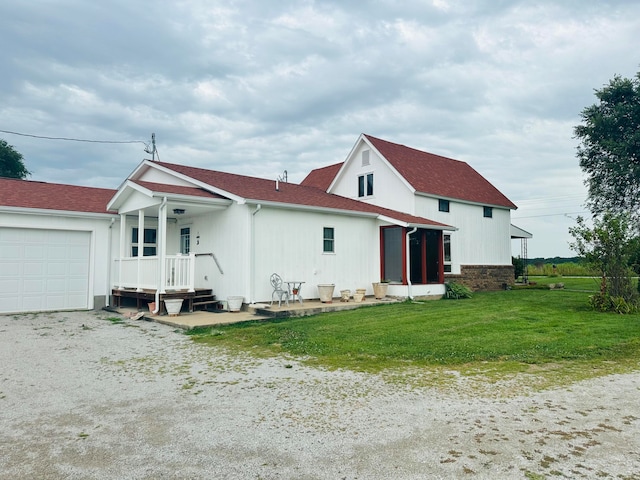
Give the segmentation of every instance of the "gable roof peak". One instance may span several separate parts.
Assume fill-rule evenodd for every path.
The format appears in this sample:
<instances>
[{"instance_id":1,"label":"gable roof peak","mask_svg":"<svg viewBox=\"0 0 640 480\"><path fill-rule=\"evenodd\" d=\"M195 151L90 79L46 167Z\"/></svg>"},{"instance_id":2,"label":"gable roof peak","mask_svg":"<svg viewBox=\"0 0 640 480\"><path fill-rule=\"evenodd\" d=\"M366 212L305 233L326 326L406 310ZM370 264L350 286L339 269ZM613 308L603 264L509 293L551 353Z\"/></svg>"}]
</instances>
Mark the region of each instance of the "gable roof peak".
<instances>
[{"instance_id":1,"label":"gable roof peak","mask_svg":"<svg viewBox=\"0 0 640 480\"><path fill-rule=\"evenodd\" d=\"M487 205L499 206L511 209L517 209L516 205L466 162L423 151L364 134L362 135L417 192L428 195L461 200L469 202Z\"/></svg>"}]
</instances>

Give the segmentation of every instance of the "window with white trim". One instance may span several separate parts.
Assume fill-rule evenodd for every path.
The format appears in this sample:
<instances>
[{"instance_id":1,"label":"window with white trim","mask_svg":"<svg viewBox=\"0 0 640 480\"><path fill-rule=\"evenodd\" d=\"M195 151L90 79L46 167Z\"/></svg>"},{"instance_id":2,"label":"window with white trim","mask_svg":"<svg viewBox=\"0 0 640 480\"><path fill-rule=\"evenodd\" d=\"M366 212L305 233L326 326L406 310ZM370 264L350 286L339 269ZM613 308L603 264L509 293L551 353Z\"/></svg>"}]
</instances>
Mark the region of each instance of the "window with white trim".
<instances>
[{"instance_id":1,"label":"window with white trim","mask_svg":"<svg viewBox=\"0 0 640 480\"><path fill-rule=\"evenodd\" d=\"M483 216L486 218L492 218L493 208L494 207L484 206L483 209Z\"/></svg>"},{"instance_id":2,"label":"window with white trim","mask_svg":"<svg viewBox=\"0 0 640 480\"><path fill-rule=\"evenodd\" d=\"M442 212L449 212L450 210L450 204L449 200L441 199L439 199L439 211Z\"/></svg>"},{"instance_id":3,"label":"window with white trim","mask_svg":"<svg viewBox=\"0 0 640 480\"><path fill-rule=\"evenodd\" d=\"M184 227L180 229L180 253L185 255L190 253L190 227Z\"/></svg>"},{"instance_id":4,"label":"window with white trim","mask_svg":"<svg viewBox=\"0 0 640 480\"><path fill-rule=\"evenodd\" d=\"M157 230L154 228L145 228L143 236L143 256L153 256L157 255ZM134 227L132 230L132 257L136 257L138 254L138 228Z\"/></svg>"},{"instance_id":5,"label":"window with white trim","mask_svg":"<svg viewBox=\"0 0 640 480\"><path fill-rule=\"evenodd\" d=\"M358 176L358 197L373 196L373 173L369 173L367 174Z\"/></svg>"},{"instance_id":6,"label":"window with white trim","mask_svg":"<svg viewBox=\"0 0 640 480\"><path fill-rule=\"evenodd\" d=\"M444 267L444 273L451 273L452 269L451 245L451 235L447 234L443 234L443 245Z\"/></svg>"},{"instance_id":7,"label":"window with white trim","mask_svg":"<svg viewBox=\"0 0 640 480\"><path fill-rule=\"evenodd\" d=\"M323 227L323 253L335 253L335 233L333 227Z\"/></svg>"}]
</instances>

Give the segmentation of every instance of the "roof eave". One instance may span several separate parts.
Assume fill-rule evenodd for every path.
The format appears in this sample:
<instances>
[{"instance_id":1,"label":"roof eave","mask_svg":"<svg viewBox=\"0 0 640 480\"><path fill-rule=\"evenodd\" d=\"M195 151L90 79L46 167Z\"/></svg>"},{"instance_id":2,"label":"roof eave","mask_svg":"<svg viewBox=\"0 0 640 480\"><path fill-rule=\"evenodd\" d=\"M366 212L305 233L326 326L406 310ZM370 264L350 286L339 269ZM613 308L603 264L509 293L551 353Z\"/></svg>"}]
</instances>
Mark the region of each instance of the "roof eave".
<instances>
[{"instance_id":1,"label":"roof eave","mask_svg":"<svg viewBox=\"0 0 640 480\"><path fill-rule=\"evenodd\" d=\"M24 207L0 206L0 212L5 213L13 213L27 215L46 215L51 216L72 217L81 218L104 219L117 218L118 214L115 212L85 212L70 210L60 210L36 208Z\"/></svg>"},{"instance_id":2,"label":"roof eave","mask_svg":"<svg viewBox=\"0 0 640 480\"><path fill-rule=\"evenodd\" d=\"M353 210L318 206L269 201L254 199L246 199L246 204L267 206L275 208L294 210L313 211L321 213L325 213L329 212L343 215L356 216L375 218L379 216L379 214L370 212L365 212Z\"/></svg>"},{"instance_id":3,"label":"roof eave","mask_svg":"<svg viewBox=\"0 0 640 480\"><path fill-rule=\"evenodd\" d=\"M385 221L392 224L404 227L413 227L426 229L448 231L456 231L459 229L456 227L443 224L437 224L414 222L409 222L397 219L393 217L386 215L379 214L379 220Z\"/></svg>"},{"instance_id":4,"label":"roof eave","mask_svg":"<svg viewBox=\"0 0 640 480\"><path fill-rule=\"evenodd\" d=\"M510 202L509 205L493 203L484 203L452 197L430 193L425 192L415 191L415 194L419 196L430 198L447 200L472 205L483 206L487 206L499 208L504 208L512 210L516 210L518 207L514 204Z\"/></svg>"},{"instance_id":5,"label":"roof eave","mask_svg":"<svg viewBox=\"0 0 640 480\"><path fill-rule=\"evenodd\" d=\"M424 228L436 230L457 231L456 227L443 224L435 224L415 222L407 222L394 218L390 216L374 212L366 212L362 211L318 206L286 203L269 201L265 201L254 199L247 199L246 204L267 206L277 208L294 210L313 211L321 213L333 213L341 215L362 217L376 219L399 226Z\"/></svg>"}]
</instances>

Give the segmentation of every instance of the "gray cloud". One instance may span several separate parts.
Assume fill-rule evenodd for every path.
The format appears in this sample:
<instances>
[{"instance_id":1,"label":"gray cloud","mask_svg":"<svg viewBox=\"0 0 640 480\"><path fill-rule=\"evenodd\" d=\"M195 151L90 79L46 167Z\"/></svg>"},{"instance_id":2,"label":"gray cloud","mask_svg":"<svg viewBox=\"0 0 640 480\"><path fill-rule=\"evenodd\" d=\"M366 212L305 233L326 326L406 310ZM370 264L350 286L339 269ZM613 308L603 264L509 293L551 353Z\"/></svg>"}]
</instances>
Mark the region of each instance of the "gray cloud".
<instances>
[{"instance_id":1,"label":"gray cloud","mask_svg":"<svg viewBox=\"0 0 640 480\"><path fill-rule=\"evenodd\" d=\"M569 255L565 231L572 221L563 214L581 210L585 192L576 158L573 131L582 109L596 100L592 93L616 74L633 76L640 62L631 56L640 30L640 6L635 2L568 1L554 2L437 0L398 2L387 0L362 2L312 1L236 1L136 2L117 0L94 3L76 0L0 3L0 105L0 129L50 136L111 140L147 140L155 131L162 160L273 178L287 168L291 179L299 182L310 169L344 160L360 132L467 161L522 207L514 213L515 222L536 235L529 249L533 255ZM142 144L112 145L51 141L0 134L23 154L35 180L114 187L146 156Z\"/></svg>"}]
</instances>

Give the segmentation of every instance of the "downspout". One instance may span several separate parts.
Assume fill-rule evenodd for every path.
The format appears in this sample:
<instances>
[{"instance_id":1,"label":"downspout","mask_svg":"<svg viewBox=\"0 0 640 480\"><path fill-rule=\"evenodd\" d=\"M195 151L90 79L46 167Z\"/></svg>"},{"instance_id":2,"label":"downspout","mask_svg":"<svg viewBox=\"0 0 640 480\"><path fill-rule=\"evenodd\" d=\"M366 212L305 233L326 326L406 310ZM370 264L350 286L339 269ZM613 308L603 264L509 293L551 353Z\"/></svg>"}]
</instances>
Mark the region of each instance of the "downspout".
<instances>
[{"instance_id":1,"label":"downspout","mask_svg":"<svg viewBox=\"0 0 640 480\"><path fill-rule=\"evenodd\" d=\"M160 291L164 289L166 270L166 214L167 197L163 197L163 199L159 209L159 216L158 220L159 224L159 230L161 234L159 237L161 243L160 248L160 253L158 261L160 262L159 267L160 273L158 281L159 283L155 295L155 309L152 313L155 315L160 312Z\"/></svg>"},{"instance_id":2,"label":"downspout","mask_svg":"<svg viewBox=\"0 0 640 480\"><path fill-rule=\"evenodd\" d=\"M255 276L254 272L255 268L255 215L261 210L262 206L261 204L257 204L256 209L252 212L251 223L251 235L250 258L250 304L255 304L255 299L254 297L255 293Z\"/></svg>"},{"instance_id":3,"label":"downspout","mask_svg":"<svg viewBox=\"0 0 640 480\"><path fill-rule=\"evenodd\" d=\"M407 232L406 237L406 244L407 260L406 269L407 275L408 297L411 301L413 299L411 292L412 283L411 282L411 264L410 241L410 235L417 231L417 227L414 227L413 230Z\"/></svg>"},{"instance_id":4,"label":"downspout","mask_svg":"<svg viewBox=\"0 0 640 480\"><path fill-rule=\"evenodd\" d=\"M107 278L106 291L105 303L105 307L110 307L111 285L111 274L112 252L112 228L115 222L115 218L111 218L109 229L108 241L107 256L107 270L106 274Z\"/></svg>"}]
</instances>

